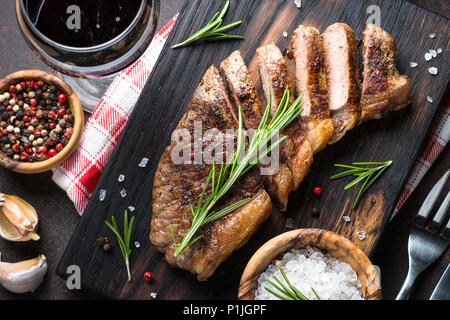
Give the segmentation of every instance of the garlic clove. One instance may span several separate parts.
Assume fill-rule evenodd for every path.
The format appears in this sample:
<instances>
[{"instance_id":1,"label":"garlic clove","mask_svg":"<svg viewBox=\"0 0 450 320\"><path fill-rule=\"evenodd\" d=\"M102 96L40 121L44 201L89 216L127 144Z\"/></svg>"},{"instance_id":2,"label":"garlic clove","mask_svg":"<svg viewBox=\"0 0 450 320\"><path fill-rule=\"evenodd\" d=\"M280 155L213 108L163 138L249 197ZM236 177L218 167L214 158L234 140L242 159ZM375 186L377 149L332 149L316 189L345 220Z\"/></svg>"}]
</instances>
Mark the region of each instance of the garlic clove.
<instances>
[{"instance_id":1,"label":"garlic clove","mask_svg":"<svg viewBox=\"0 0 450 320\"><path fill-rule=\"evenodd\" d=\"M38 216L35 209L28 203L19 197L0 193L0 236L5 239L11 241L20 241L39 240L40 236L35 233L38 223Z\"/></svg>"},{"instance_id":2,"label":"garlic clove","mask_svg":"<svg viewBox=\"0 0 450 320\"><path fill-rule=\"evenodd\" d=\"M47 259L43 254L33 259L32 259L15 263L0 262L0 284L6 289L15 293L23 293L31 291L31 292L38 288L47 272L48 268Z\"/></svg>"}]
</instances>

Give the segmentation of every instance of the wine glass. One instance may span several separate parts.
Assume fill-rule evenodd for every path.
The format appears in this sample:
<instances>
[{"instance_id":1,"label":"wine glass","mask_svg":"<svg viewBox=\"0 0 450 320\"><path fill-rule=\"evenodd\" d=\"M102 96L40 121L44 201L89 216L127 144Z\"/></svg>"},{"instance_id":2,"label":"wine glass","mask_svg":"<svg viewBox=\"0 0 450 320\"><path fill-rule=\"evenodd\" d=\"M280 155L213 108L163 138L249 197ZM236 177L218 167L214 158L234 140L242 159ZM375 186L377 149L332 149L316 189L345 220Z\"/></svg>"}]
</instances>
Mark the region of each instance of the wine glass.
<instances>
[{"instance_id":1,"label":"wine glass","mask_svg":"<svg viewBox=\"0 0 450 320\"><path fill-rule=\"evenodd\" d=\"M70 84L77 93L86 111L92 112L98 103L116 74L133 63L144 53L155 33L159 15L159 0L16 0L16 10L19 26L27 42L35 53L48 65Z\"/></svg>"}]
</instances>

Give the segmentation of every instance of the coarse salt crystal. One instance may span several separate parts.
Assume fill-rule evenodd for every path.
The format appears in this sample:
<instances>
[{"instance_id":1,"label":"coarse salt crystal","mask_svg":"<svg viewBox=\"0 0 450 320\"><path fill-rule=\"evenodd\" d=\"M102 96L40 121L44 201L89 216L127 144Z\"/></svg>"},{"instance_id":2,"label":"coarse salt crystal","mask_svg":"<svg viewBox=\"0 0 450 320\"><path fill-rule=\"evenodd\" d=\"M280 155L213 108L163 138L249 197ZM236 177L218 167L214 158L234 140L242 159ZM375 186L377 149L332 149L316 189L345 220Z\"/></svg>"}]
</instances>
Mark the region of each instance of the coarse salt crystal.
<instances>
[{"instance_id":1,"label":"coarse salt crystal","mask_svg":"<svg viewBox=\"0 0 450 320\"><path fill-rule=\"evenodd\" d=\"M437 54L443 53L442 52L442 48L438 48L437 50Z\"/></svg>"},{"instance_id":2,"label":"coarse salt crystal","mask_svg":"<svg viewBox=\"0 0 450 320\"><path fill-rule=\"evenodd\" d=\"M139 248L141 246L139 242L137 241L134 243L136 248Z\"/></svg>"},{"instance_id":3,"label":"coarse salt crystal","mask_svg":"<svg viewBox=\"0 0 450 320\"><path fill-rule=\"evenodd\" d=\"M139 164L139 167L143 167L142 168L146 167L147 163L148 163L149 159L144 157Z\"/></svg>"},{"instance_id":4,"label":"coarse salt crystal","mask_svg":"<svg viewBox=\"0 0 450 320\"><path fill-rule=\"evenodd\" d=\"M121 174L120 174L118 178L118 182L123 182L125 179L125 175Z\"/></svg>"},{"instance_id":5,"label":"coarse salt crystal","mask_svg":"<svg viewBox=\"0 0 450 320\"><path fill-rule=\"evenodd\" d=\"M438 69L435 67L430 67L429 69L429 73L433 75L437 75L438 73Z\"/></svg>"},{"instance_id":6,"label":"coarse salt crystal","mask_svg":"<svg viewBox=\"0 0 450 320\"><path fill-rule=\"evenodd\" d=\"M431 96L427 96L427 101L431 103L433 103L433 100Z\"/></svg>"},{"instance_id":7,"label":"coarse salt crystal","mask_svg":"<svg viewBox=\"0 0 450 320\"><path fill-rule=\"evenodd\" d=\"M285 36L285 38L288 37L288 34L285 30L282 34L284 38Z\"/></svg>"},{"instance_id":8,"label":"coarse salt crystal","mask_svg":"<svg viewBox=\"0 0 450 320\"><path fill-rule=\"evenodd\" d=\"M301 8L302 3L301 0L295 0L294 2L297 8Z\"/></svg>"},{"instance_id":9,"label":"coarse salt crystal","mask_svg":"<svg viewBox=\"0 0 450 320\"><path fill-rule=\"evenodd\" d=\"M292 218L288 218L286 219L285 228L290 229L294 228L293 227L293 220Z\"/></svg>"},{"instance_id":10,"label":"coarse salt crystal","mask_svg":"<svg viewBox=\"0 0 450 320\"><path fill-rule=\"evenodd\" d=\"M149 294L151 295L150 296L154 299L156 299L157 295L157 293L153 292Z\"/></svg>"},{"instance_id":11,"label":"coarse salt crystal","mask_svg":"<svg viewBox=\"0 0 450 320\"><path fill-rule=\"evenodd\" d=\"M363 240L365 239L366 235L364 231L358 231L357 234L358 239L362 241Z\"/></svg>"},{"instance_id":12,"label":"coarse salt crystal","mask_svg":"<svg viewBox=\"0 0 450 320\"><path fill-rule=\"evenodd\" d=\"M350 222L351 220L352 219L348 216L343 216L343 220L346 222Z\"/></svg>"},{"instance_id":13,"label":"coarse salt crystal","mask_svg":"<svg viewBox=\"0 0 450 320\"><path fill-rule=\"evenodd\" d=\"M101 202L105 200L107 192L107 190L103 189L102 188L99 192L99 201L101 201Z\"/></svg>"},{"instance_id":14,"label":"coarse salt crystal","mask_svg":"<svg viewBox=\"0 0 450 320\"><path fill-rule=\"evenodd\" d=\"M432 59L432 55L428 52L426 53L425 53L424 57L426 61L430 61Z\"/></svg>"},{"instance_id":15,"label":"coarse salt crystal","mask_svg":"<svg viewBox=\"0 0 450 320\"><path fill-rule=\"evenodd\" d=\"M361 284L358 279L356 273L349 264L322 252L318 249L313 247L309 247L302 249L293 249L284 254L281 260L274 260L260 276L257 282L257 288L255 292L255 300L279 300L264 288L271 285L266 281L274 276L284 282L283 277L277 266L282 268L290 282L309 299L313 300L317 298L311 288L316 291L321 300L362 300L361 289Z\"/></svg>"},{"instance_id":16,"label":"coarse salt crystal","mask_svg":"<svg viewBox=\"0 0 450 320\"><path fill-rule=\"evenodd\" d=\"M121 198L125 198L127 195L127 191L124 189L123 188L120 192L120 195L123 197Z\"/></svg>"},{"instance_id":17,"label":"coarse salt crystal","mask_svg":"<svg viewBox=\"0 0 450 320\"><path fill-rule=\"evenodd\" d=\"M415 62L410 62L410 67L413 68L417 67L419 65Z\"/></svg>"},{"instance_id":18,"label":"coarse salt crystal","mask_svg":"<svg viewBox=\"0 0 450 320\"><path fill-rule=\"evenodd\" d=\"M437 51L436 50L430 49L429 52L432 56L433 57L437 57Z\"/></svg>"},{"instance_id":19,"label":"coarse salt crystal","mask_svg":"<svg viewBox=\"0 0 450 320\"><path fill-rule=\"evenodd\" d=\"M130 212L134 212L135 211L135 207L133 206L129 206L128 209Z\"/></svg>"},{"instance_id":20,"label":"coarse salt crystal","mask_svg":"<svg viewBox=\"0 0 450 320\"><path fill-rule=\"evenodd\" d=\"M431 33L431 35L430 33L428 37L431 39L435 38L436 34L435 33Z\"/></svg>"}]
</instances>

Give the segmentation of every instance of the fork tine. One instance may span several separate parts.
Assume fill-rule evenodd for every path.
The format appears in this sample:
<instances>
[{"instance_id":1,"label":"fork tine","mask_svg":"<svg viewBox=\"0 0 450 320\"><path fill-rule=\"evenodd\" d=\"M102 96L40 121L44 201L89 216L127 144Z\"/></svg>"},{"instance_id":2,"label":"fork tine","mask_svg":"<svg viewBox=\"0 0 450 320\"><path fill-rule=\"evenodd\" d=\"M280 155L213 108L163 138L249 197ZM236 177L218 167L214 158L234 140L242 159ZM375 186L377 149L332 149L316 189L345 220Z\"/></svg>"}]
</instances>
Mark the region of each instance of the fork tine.
<instances>
[{"instance_id":1,"label":"fork tine","mask_svg":"<svg viewBox=\"0 0 450 320\"><path fill-rule=\"evenodd\" d=\"M434 186L426 198L421 207L418 213L417 217L418 222L421 223L425 222L428 217L446 182L450 174L450 168L440 179Z\"/></svg>"},{"instance_id":2,"label":"fork tine","mask_svg":"<svg viewBox=\"0 0 450 320\"><path fill-rule=\"evenodd\" d=\"M449 191L446 196L444 200L433 219L431 227L434 230L438 230L440 227L444 219L449 207L450 203L450 191Z\"/></svg>"}]
</instances>

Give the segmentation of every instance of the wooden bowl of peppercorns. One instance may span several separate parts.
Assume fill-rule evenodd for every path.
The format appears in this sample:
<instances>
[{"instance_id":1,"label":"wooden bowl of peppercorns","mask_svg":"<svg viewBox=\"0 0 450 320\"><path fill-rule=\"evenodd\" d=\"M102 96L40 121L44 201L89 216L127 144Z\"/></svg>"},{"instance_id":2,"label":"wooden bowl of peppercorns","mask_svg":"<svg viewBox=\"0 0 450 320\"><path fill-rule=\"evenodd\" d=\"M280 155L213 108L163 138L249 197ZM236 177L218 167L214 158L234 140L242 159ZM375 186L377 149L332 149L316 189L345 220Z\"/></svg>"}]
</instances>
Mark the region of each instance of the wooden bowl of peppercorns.
<instances>
[{"instance_id":1,"label":"wooden bowl of peppercorns","mask_svg":"<svg viewBox=\"0 0 450 320\"><path fill-rule=\"evenodd\" d=\"M8 75L0 81L0 165L15 172L27 174L41 173L50 170L68 158L75 150L81 139L84 122L84 117L82 107L78 97L71 87L62 79L45 71L35 70L23 70Z\"/></svg>"}]
</instances>

